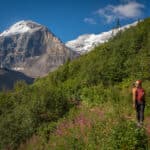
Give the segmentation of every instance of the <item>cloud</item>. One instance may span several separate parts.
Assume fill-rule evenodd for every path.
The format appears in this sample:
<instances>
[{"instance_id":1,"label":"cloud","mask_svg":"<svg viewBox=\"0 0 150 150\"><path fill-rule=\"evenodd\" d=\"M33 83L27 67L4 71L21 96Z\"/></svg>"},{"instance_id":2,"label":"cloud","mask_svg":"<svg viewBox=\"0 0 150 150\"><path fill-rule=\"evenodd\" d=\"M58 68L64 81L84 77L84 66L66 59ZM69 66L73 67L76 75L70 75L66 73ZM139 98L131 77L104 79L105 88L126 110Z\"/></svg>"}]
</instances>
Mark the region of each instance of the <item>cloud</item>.
<instances>
[{"instance_id":1,"label":"cloud","mask_svg":"<svg viewBox=\"0 0 150 150\"><path fill-rule=\"evenodd\" d=\"M135 1L133 1L127 2L127 0L126 1L126 3L125 4L115 5L117 6L113 5L109 5L104 8L102 8L97 11L96 10L96 14L98 14L100 16L105 18L107 22L108 23L109 23L115 19L116 18L124 19L131 18L136 18L142 16L142 10L145 6L144 5L139 3Z\"/></svg>"},{"instance_id":2,"label":"cloud","mask_svg":"<svg viewBox=\"0 0 150 150\"><path fill-rule=\"evenodd\" d=\"M137 0L120 0L121 3L127 3L133 1L131 2L135 1L134 2Z\"/></svg>"},{"instance_id":3,"label":"cloud","mask_svg":"<svg viewBox=\"0 0 150 150\"><path fill-rule=\"evenodd\" d=\"M97 24L95 20L92 18L84 18L84 22L86 23L93 24Z\"/></svg>"}]
</instances>

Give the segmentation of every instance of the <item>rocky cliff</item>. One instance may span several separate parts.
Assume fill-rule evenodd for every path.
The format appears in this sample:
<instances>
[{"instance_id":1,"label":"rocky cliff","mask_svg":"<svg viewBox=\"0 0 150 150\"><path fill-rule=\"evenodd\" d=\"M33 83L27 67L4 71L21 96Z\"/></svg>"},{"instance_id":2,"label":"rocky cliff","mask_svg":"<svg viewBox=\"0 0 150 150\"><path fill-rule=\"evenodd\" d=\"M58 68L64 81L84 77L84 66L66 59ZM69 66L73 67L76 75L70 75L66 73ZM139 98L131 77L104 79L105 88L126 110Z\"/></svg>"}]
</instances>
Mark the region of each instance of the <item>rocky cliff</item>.
<instances>
[{"instance_id":1,"label":"rocky cliff","mask_svg":"<svg viewBox=\"0 0 150 150\"><path fill-rule=\"evenodd\" d=\"M46 27L32 21L20 21L13 25L7 30L1 33L0 36L0 61L1 67L4 67L12 70L16 70L24 73L29 76L34 77L44 76L45 75L54 70L59 66L65 63L68 59L72 59L78 56L77 54L68 48Z\"/></svg>"}]
</instances>

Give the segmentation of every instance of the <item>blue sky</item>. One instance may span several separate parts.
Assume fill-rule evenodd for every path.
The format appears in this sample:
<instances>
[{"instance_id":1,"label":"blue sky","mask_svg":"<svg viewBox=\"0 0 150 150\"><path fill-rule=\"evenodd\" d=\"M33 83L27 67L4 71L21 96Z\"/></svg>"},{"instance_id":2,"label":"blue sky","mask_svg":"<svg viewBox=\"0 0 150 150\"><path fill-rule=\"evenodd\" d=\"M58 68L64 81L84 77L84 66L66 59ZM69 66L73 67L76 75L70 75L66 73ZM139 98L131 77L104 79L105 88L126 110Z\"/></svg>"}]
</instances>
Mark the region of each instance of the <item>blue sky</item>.
<instances>
[{"instance_id":1,"label":"blue sky","mask_svg":"<svg viewBox=\"0 0 150 150\"><path fill-rule=\"evenodd\" d=\"M109 30L115 26L115 22L116 18L120 18L120 23L122 25L134 22L135 20L145 18L150 16L150 9L149 11L150 4L149 0L0 0L0 32L1 32L16 22L22 20L32 20L46 26L57 36L64 42L77 38L79 35L89 33L98 33Z\"/></svg>"}]
</instances>

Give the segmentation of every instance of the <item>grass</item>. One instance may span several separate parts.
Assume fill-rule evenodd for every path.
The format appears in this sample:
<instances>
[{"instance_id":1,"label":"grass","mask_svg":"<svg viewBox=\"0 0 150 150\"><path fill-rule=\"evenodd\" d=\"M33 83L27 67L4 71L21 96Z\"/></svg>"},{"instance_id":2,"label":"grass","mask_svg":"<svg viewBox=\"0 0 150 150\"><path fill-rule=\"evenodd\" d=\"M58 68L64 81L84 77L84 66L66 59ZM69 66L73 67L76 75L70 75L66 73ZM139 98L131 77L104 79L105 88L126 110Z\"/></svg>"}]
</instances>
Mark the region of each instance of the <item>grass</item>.
<instances>
[{"instance_id":1,"label":"grass","mask_svg":"<svg viewBox=\"0 0 150 150\"><path fill-rule=\"evenodd\" d=\"M35 135L24 145L25 149L20 148L20 150L29 150L33 148L38 144L39 145L38 149L40 150L44 149L45 150L64 150L68 149L72 150L76 149L85 150L117 150L115 149L122 150L131 150L137 147L137 150L146 150L140 145L138 145L139 141L138 136L141 136L146 142L142 144L147 146L147 138L144 128L138 129L135 123L135 112L132 108L132 104L129 108L129 105L122 107L123 103L117 104L113 104L109 101L105 103L99 104L92 104L94 105L89 104L84 100L80 105L75 108L71 109L69 113L63 118L58 121L55 128L51 134L48 133L49 136L47 141L43 141L42 145L40 139L44 139L43 137L48 135L37 135L37 139L34 143ZM130 112L127 111L130 110Z\"/></svg>"}]
</instances>

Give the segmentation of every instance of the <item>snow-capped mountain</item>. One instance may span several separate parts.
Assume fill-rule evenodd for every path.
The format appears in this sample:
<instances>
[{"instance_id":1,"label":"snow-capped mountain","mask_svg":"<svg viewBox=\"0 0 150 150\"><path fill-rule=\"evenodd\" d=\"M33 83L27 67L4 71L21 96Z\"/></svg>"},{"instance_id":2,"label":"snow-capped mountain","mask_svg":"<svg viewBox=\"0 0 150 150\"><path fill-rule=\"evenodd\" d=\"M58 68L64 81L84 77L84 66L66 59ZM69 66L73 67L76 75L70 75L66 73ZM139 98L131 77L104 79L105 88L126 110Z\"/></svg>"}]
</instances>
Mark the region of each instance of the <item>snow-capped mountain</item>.
<instances>
[{"instance_id":1,"label":"snow-capped mountain","mask_svg":"<svg viewBox=\"0 0 150 150\"><path fill-rule=\"evenodd\" d=\"M9 29L1 33L0 36L8 36L16 34L22 34L20 33L30 32L36 28L34 27L40 27L41 25L36 23L32 21L27 21L21 20L23 21L20 21L11 26Z\"/></svg>"},{"instance_id":2,"label":"snow-capped mountain","mask_svg":"<svg viewBox=\"0 0 150 150\"><path fill-rule=\"evenodd\" d=\"M120 31L124 31L126 29L131 27L132 26L136 26L137 24L137 22L134 22L134 23L126 25L120 28L111 30L107 32L103 32L99 34L87 34L79 36L77 39L70 41L69 40L66 44L66 46L79 53L79 54L83 54L88 52L92 50L92 48L93 48L97 45L101 44L108 41L108 40L114 36Z\"/></svg>"},{"instance_id":3,"label":"snow-capped mountain","mask_svg":"<svg viewBox=\"0 0 150 150\"><path fill-rule=\"evenodd\" d=\"M16 70L24 73L27 75L34 77L43 76L47 74L49 72L54 70L59 66L65 63L68 59L72 59L78 55L73 51L68 48L46 27L35 22L31 21L19 21L13 25L8 29L0 34L0 66L6 68L13 70Z\"/></svg>"}]
</instances>

